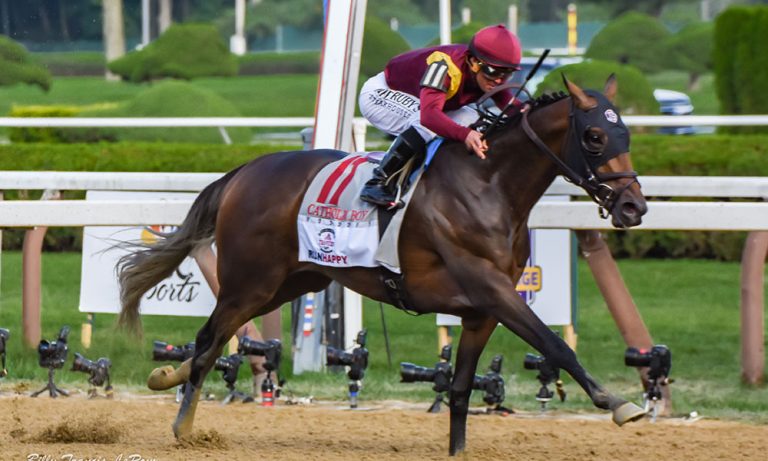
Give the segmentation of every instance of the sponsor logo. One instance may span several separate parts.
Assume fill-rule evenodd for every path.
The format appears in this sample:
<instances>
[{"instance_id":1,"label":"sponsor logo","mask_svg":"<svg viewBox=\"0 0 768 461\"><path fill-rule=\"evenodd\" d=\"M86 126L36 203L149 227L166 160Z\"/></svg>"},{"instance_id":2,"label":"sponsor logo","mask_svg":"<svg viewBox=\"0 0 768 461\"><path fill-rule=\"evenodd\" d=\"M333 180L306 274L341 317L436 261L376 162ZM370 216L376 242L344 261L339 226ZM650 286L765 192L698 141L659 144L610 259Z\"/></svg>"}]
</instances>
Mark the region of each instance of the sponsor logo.
<instances>
[{"instance_id":1,"label":"sponsor logo","mask_svg":"<svg viewBox=\"0 0 768 461\"><path fill-rule=\"evenodd\" d=\"M342 265L346 265L348 260L348 256L331 254L326 254L312 250L307 250L307 256L309 260L332 264Z\"/></svg>"},{"instance_id":2,"label":"sponsor logo","mask_svg":"<svg viewBox=\"0 0 768 461\"><path fill-rule=\"evenodd\" d=\"M618 119L618 115L611 109L607 109L604 113L605 117L609 122L613 123L617 123Z\"/></svg>"},{"instance_id":3,"label":"sponsor logo","mask_svg":"<svg viewBox=\"0 0 768 461\"><path fill-rule=\"evenodd\" d=\"M320 249L323 253L329 253L333 252L335 245L335 231L330 228L323 228L318 234L318 238L317 242Z\"/></svg>"},{"instance_id":4,"label":"sponsor logo","mask_svg":"<svg viewBox=\"0 0 768 461\"><path fill-rule=\"evenodd\" d=\"M321 204L310 204L306 211L308 216L339 221L353 221L351 222L365 221L371 210L367 210L363 209L359 210L338 208L338 207L319 205Z\"/></svg>"},{"instance_id":5,"label":"sponsor logo","mask_svg":"<svg viewBox=\"0 0 768 461\"><path fill-rule=\"evenodd\" d=\"M516 291L522 291L539 292L542 288L542 270L540 266L535 266L531 267L525 267L524 271L516 287Z\"/></svg>"},{"instance_id":6,"label":"sponsor logo","mask_svg":"<svg viewBox=\"0 0 768 461\"><path fill-rule=\"evenodd\" d=\"M147 244L154 244L159 238L163 238L159 234L163 234L175 232L179 226L157 225L149 226L142 229L141 236L140 236L142 243Z\"/></svg>"}]
</instances>

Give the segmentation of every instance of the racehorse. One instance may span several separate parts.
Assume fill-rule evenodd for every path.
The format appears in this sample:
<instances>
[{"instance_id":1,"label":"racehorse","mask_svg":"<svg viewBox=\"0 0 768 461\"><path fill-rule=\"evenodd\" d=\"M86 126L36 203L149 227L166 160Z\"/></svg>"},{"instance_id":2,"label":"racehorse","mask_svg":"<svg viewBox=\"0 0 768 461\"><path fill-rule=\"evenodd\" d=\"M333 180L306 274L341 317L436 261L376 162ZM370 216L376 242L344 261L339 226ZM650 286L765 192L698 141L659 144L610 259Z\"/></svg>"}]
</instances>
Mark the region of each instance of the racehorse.
<instances>
[{"instance_id":1,"label":"racehorse","mask_svg":"<svg viewBox=\"0 0 768 461\"><path fill-rule=\"evenodd\" d=\"M612 103L618 87L612 74L602 92L583 90L563 77L568 94L539 99L520 115L509 117L486 132L489 149L485 161L468 154L463 143L445 142L414 191L402 225L398 252L411 310L420 313L444 313L462 317L462 329L450 391L450 455L464 451L469 399L479 356L499 322L540 352L552 366L563 369L585 390L596 407L612 411L614 422L619 425L641 418L645 410L607 391L585 371L568 345L540 320L515 290L530 252L527 221L532 208L559 174L585 189L616 228L638 226L647 207L629 157L629 132ZM187 255L209 244L215 233L220 289L214 311L196 336L194 356L175 370L171 366L154 370L147 385L154 389L165 389L186 382L185 392L172 430L178 439L190 435L203 381L225 344L246 321L265 314L307 292L323 290L332 279L370 299L391 302L377 268L336 268L298 261L297 213L310 181L322 167L346 154L335 150L279 152L254 159L207 186L196 199L179 229L156 243L126 255L118 263L122 307L120 323L139 330L139 300L146 291L171 273Z\"/></svg>"}]
</instances>

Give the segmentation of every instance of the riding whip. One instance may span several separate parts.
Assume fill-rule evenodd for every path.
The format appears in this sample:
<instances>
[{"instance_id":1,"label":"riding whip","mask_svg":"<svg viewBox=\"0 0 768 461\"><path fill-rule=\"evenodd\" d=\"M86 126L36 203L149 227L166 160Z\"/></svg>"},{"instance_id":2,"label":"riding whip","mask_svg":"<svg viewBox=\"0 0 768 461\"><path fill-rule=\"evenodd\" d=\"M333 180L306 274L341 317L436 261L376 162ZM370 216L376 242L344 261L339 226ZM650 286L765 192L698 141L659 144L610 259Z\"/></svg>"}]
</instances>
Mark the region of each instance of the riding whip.
<instances>
[{"instance_id":1,"label":"riding whip","mask_svg":"<svg viewBox=\"0 0 768 461\"><path fill-rule=\"evenodd\" d=\"M536 73L552 49L547 48L542 53L534 66L529 72L524 81L513 96L508 103L494 120L490 127L483 133L483 138L486 138L496 127L505 114L512 106L529 81Z\"/></svg>"}]
</instances>

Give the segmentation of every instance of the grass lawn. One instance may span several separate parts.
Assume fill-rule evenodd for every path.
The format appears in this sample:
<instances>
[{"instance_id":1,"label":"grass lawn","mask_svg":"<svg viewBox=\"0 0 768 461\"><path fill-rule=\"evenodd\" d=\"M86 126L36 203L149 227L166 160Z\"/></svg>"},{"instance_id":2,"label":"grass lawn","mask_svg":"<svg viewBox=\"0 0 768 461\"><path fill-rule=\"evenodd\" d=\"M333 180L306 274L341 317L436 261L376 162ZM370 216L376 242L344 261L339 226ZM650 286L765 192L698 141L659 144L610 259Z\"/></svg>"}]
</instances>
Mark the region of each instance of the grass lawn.
<instances>
[{"instance_id":1,"label":"grass lawn","mask_svg":"<svg viewBox=\"0 0 768 461\"><path fill-rule=\"evenodd\" d=\"M695 410L706 416L768 422L768 389L749 389L740 383L739 314L739 264L697 260L621 260L619 264L626 282L655 341L669 346L673 355L672 377L676 379L672 389L676 414ZM144 318L145 335L143 339L134 338L114 329L115 315L96 315L93 343L89 351L80 346L80 325L86 317L77 310L81 259L78 254L45 254L43 269L43 338L53 340L61 325L68 324L73 329L69 337L70 359L56 377L66 387L86 388L86 376L69 370L74 352L81 352L92 361L105 355L113 361L113 381L116 388L140 391L149 371L158 364L150 360L152 339L180 345L192 340L204 319L148 316ZM398 363L407 361L430 367L438 360L434 316L412 317L386 305L383 311L390 337L393 366L388 366L379 304L367 300L364 307L364 323L369 332L370 365L366 373L361 399L394 399L423 401L426 409L434 395L428 383L399 384ZM578 274L579 298L579 336L578 355L587 369L609 388L626 397L639 401L641 390L636 371L623 365L624 344L599 294L586 264L580 260ZM8 346L9 374L4 387L31 381L30 388L42 386L47 372L38 366L36 351L21 346L21 258L18 252L5 252L2 256L2 293L0 305L0 326L11 329L12 337ZM531 410L538 408L534 396L539 386L534 372L522 368L523 356L531 349L506 330L500 328L492 337L477 371L484 374L494 354L503 354L502 373L506 380L507 406ZM285 390L300 396L313 395L318 398L344 400L346 396L347 376L330 373L307 373L292 377L290 353L284 352L282 369L288 380ZM568 397L565 403L551 403L562 411L589 411L593 408L580 388L567 376L563 376ZM225 390L219 372L209 374L206 386L221 396ZM284 351L290 351L289 309L283 309ZM249 389L248 370L241 366L239 388ZM480 404L481 395L476 393L472 402Z\"/></svg>"},{"instance_id":2,"label":"grass lawn","mask_svg":"<svg viewBox=\"0 0 768 461\"><path fill-rule=\"evenodd\" d=\"M193 84L215 92L233 103L241 112L243 116L307 117L313 115L315 103L317 83L317 75L270 75L264 76L229 78L209 78L193 80ZM0 87L0 114L6 115L13 105L87 105L109 103L120 103L131 99L138 93L148 88L150 84L136 84L120 82L111 82L99 77L57 77L50 91L46 93L36 87L25 85L16 85L9 87Z\"/></svg>"}]
</instances>

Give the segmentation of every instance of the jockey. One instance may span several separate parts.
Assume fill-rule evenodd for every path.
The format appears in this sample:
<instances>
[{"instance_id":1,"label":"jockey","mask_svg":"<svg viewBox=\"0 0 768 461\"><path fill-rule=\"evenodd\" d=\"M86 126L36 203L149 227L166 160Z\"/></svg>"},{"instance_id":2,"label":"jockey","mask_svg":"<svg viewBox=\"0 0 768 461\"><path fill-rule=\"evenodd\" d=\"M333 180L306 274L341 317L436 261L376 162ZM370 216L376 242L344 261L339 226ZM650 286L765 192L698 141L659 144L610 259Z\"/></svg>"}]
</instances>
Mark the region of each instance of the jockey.
<instances>
[{"instance_id":1,"label":"jockey","mask_svg":"<svg viewBox=\"0 0 768 461\"><path fill-rule=\"evenodd\" d=\"M468 45L446 45L413 50L392 58L382 72L370 78L362 87L359 99L360 112L376 128L397 137L361 193L360 199L378 205L393 206L395 192L389 180L411 158L422 154L427 143L438 136L464 143L469 150L483 160L487 146L481 133L468 127L478 118L476 110L466 105L477 101L483 94L506 82L515 70L519 69L521 50L519 39L502 24L483 28L474 35ZM511 91L501 91L492 97L497 106L504 107L512 97Z\"/></svg>"}]
</instances>

